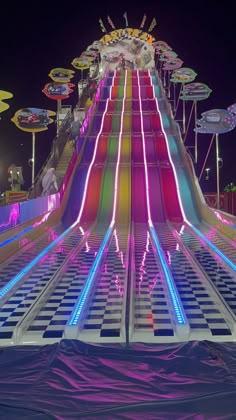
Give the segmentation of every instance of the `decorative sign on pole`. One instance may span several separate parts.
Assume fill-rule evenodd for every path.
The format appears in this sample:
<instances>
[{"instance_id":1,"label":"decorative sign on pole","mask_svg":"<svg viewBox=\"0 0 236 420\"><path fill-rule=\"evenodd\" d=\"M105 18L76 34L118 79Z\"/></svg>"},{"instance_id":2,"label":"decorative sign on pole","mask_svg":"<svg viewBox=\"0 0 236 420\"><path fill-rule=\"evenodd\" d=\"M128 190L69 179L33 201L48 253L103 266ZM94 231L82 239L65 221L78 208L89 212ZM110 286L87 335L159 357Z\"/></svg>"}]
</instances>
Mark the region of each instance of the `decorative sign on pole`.
<instances>
[{"instance_id":1,"label":"decorative sign on pole","mask_svg":"<svg viewBox=\"0 0 236 420\"><path fill-rule=\"evenodd\" d=\"M177 58L169 58L164 62L163 66L163 70L173 71L178 69L182 67L183 62L180 58L176 57Z\"/></svg>"},{"instance_id":2,"label":"decorative sign on pole","mask_svg":"<svg viewBox=\"0 0 236 420\"><path fill-rule=\"evenodd\" d=\"M197 101L199 101L207 99L212 91L206 84L198 82L193 82L195 83L190 83L183 85L183 87L180 98L184 101L194 101L195 117L195 126L196 128L197 118ZM195 144L194 148L195 152L195 163L197 163L198 157L198 152L197 137L198 133L195 129ZM187 131L186 134L187 136Z\"/></svg>"},{"instance_id":3,"label":"decorative sign on pole","mask_svg":"<svg viewBox=\"0 0 236 420\"><path fill-rule=\"evenodd\" d=\"M236 125L236 116L235 112L236 108L236 104L232 104L227 110L223 109L215 109L205 112L201 114L202 118L198 120L196 126L195 130L199 133L210 134L216 134L216 161L217 183L217 209L221 208L220 207L220 191L219 168L219 160L220 162L219 153L219 134L225 133L230 131L234 129Z\"/></svg>"},{"instance_id":4,"label":"decorative sign on pole","mask_svg":"<svg viewBox=\"0 0 236 420\"><path fill-rule=\"evenodd\" d=\"M48 125L55 121L50 117L57 114L53 111L37 108L24 108L17 111L14 116L11 120L18 128L24 131L32 133L32 160L31 158L32 164L32 185L34 184L35 172L35 133L45 131L48 129Z\"/></svg>"},{"instance_id":5,"label":"decorative sign on pole","mask_svg":"<svg viewBox=\"0 0 236 420\"><path fill-rule=\"evenodd\" d=\"M168 97L170 97L170 72L171 72L178 69L182 67L183 63L183 62L180 58L176 57L175 58L173 57L174 58L169 58L164 62L163 67L164 72L167 71L168 71ZM176 85L174 83L174 105L175 103L175 87Z\"/></svg>"},{"instance_id":6,"label":"decorative sign on pole","mask_svg":"<svg viewBox=\"0 0 236 420\"><path fill-rule=\"evenodd\" d=\"M74 58L71 64L72 64L72 66L78 70L81 70L83 76L83 70L85 70L89 69L90 65L90 63L87 57L77 57L79 58Z\"/></svg>"},{"instance_id":7,"label":"decorative sign on pole","mask_svg":"<svg viewBox=\"0 0 236 420\"><path fill-rule=\"evenodd\" d=\"M69 96L73 91L71 88L75 86L74 84L70 83L60 83L50 82L45 85L42 91L45 95L51 99L56 100L62 100L68 98Z\"/></svg>"},{"instance_id":8,"label":"decorative sign on pole","mask_svg":"<svg viewBox=\"0 0 236 420\"><path fill-rule=\"evenodd\" d=\"M73 91L72 87L74 87L74 84L70 83L62 83L50 82L45 85L42 91L48 98L55 100L57 100L57 133L58 133L60 126L60 121L59 117L61 109L61 101L69 97L70 93L74 92Z\"/></svg>"},{"instance_id":9,"label":"decorative sign on pole","mask_svg":"<svg viewBox=\"0 0 236 420\"><path fill-rule=\"evenodd\" d=\"M55 68L50 71L49 76L54 82L61 83L69 83L72 78L74 77L74 73L75 73L73 70L61 68Z\"/></svg>"},{"instance_id":10,"label":"decorative sign on pole","mask_svg":"<svg viewBox=\"0 0 236 420\"><path fill-rule=\"evenodd\" d=\"M176 83L181 83L182 85L182 89L179 91L181 92L185 83L189 83L193 81L196 78L197 74L193 69L189 68L185 67L187 68L182 67L174 71L173 72L171 76L171 82ZM183 100L183 133L185 133L185 103ZM177 111L177 109L179 101L179 98L176 109L175 107L175 103L174 106L174 107Z\"/></svg>"}]
</instances>

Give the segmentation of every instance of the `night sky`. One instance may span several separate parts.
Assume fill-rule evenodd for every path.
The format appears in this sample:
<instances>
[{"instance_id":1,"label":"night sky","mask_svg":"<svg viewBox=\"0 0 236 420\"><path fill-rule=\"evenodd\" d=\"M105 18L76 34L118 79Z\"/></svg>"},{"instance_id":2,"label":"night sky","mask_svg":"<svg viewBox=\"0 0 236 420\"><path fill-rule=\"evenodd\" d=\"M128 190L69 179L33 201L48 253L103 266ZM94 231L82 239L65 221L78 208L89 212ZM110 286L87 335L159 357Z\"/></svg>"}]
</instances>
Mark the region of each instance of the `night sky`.
<instances>
[{"instance_id":1,"label":"night sky","mask_svg":"<svg viewBox=\"0 0 236 420\"><path fill-rule=\"evenodd\" d=\"M44 1L32 2L24 1L13 7L11 1L1 5L0 80L0 89L12 92L14 97L8 101L10 109L1 114L0 127L0 192L8 188L7 169L12 163L23 167L26 190L30 186L31 170L27 162L31 155L31 134L19 130L10 120L17 110L26 107L36 107L50 109L56 111L56 102L49 99L42 92L44 85L52 80L47 75L53 67L73 68L70 62L94 41L103 37L98 21L101 16L108 31L112 30L106 18L109 14L116 27L125 27L123 14L126 10L130 27L139 27L144 13L148 14L144 30L147 30L153 17L157 19L157 25L152 33L157 39L166 41L184 62L183 66L193 68L198 74L195 81L206 83L213 91L209 99L198 104L198 118L202 112L215 108L225 108L236 102L235 14L233 10L233 2L198 1L194 2L178 1L148 1L127 7L128 2L97 2L95 6L90 3L72 0L59 5L55 2L49 3ZM220 136L220 155L223 159L223 166L220 171L221 191L228 182L236 182L236 130ZM53 124L48 131L36 134L36 175L48 156L52 141L56 134L56 126ZM210 154L207 166L211 168L209 182L202 178L201 184L203 191L215 191L215 147ZM210 135L199 135L199 153L200 161L196 170L199 174L211 137ZM75 105L78 97L74 92L63 104ZM193 144L194 132L188 136L187 146ZM78 71L72 82L77 84L80 75Z\"/></svg>"}]
</instances>

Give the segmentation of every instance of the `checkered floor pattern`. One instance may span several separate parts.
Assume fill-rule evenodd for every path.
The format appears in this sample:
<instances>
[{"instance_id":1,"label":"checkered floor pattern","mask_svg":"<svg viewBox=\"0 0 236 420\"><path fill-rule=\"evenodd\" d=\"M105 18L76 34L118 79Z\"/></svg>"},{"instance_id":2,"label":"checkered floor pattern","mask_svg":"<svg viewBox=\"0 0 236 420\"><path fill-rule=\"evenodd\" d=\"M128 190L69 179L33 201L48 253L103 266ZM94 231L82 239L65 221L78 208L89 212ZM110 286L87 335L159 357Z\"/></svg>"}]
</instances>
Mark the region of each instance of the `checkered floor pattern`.
<instances>
[{"instance_id":1,"label":"checkered floor pattern","mask_svg":"<svg viewBox=\"0 0 236 420\"><path fill-rule=\"evenodd\" d=\"M236 314L236 278L235 274L229 272L220 260L215 257L208 249L205 245L198 240L190 230L186 228L186 229L182 235L181 238L185 245L190 249L194 256L196 260L203 268L211 282L220 294L224 300L225 305L227 305L235 316Z\"/></svg>"},{"instance_id":2,"label":"checkered floor pattern","mask_svg":"<svg viewBox=\"0 0 236 420\"><path fill-rule=\"evenodd\" d=\"M82 290L86 282L89 273L100 246L105 233L105 227L99 230L95 229L83 244L82 248L78 249L74 249L70 255L69 259L56 276L51 285L37 306L37 310L33 318L29 316L29 322L24 324L27 328L23 338L24 342L29 342L36 337L38 342L43 341L55 341L55 338L62 338L64 333L65 327L71 316L74 308L80 296Z\"/></svg>"},{"instance_id":3,"label":"checkered floor pattern","mask_svg":"<svg viewBox=\"0 0 236 420\"><path fill-rule=\"evenodd\" d=\"M204 223L201 223L198 228L207 238L209 240L235 264L236 264L236 243L226 238L222 238L222 237L218 230L213 227L208 225Z\"/></svg>"},{"instance_id":4,"label":"checkered floor pattern","mask_svg":"<svg viewBox=\"0 0 236 420\"><path fill-rule=\"evenodd\" d=\"M125 320L126 298L127 277L128 267L128 229L114 229L108 251L102 263L102 268L96 279L96 287L90 297L88 308L79 336L81 340L85 339L96 342L103 341L101 342L118 341L125 342Z\"/></svg>"},{"instance_id":5,"label":"checkered floor pattern","mask_svg":"<svg viewBox=\"0 0 236 420\"><path fill-rule=\"evenodd\" d=\"M76 228L68 235L48 254L39 262L29 274L23 277L21 281L5 296L7 297L1 299L0 306L0 339L6 339L11 340L16 338L18 328L22 321L22 318L26 318L29 313L32 317L32 310L35 306L36 301L38 301L48 288L51 282L72 251L78 244L83 235L79 229L80 228ZM13 274L9 274L9 280L15 279L14 278L17 266L15 263ZM19 268L17 272L21 271L23 263L19 262ZM24 258L25 252L23 249L22 258ZM17 259L20 258L18 254Z\"/></svg>"},{"instance_id":6,"label":"checkered floor pattern","mask_svg":"<svg viewBox=\"0 0 236 420\"><path fill-rule=\"evenodd\" d=\"M30 242L22 247L19 241L19 250L14 256L10 258L4 263L0 265L0 289L6 285L9 281L13 279L16 274L20 271L28 264L41 252L57 238L63 231L63 226L60 224L55 227L48 230L45 234L41 235L38 239L33 242Z\"/></svg>"},{"instance_id":7,"label":"checkered floor pattern","mask_svg":"<svg viewBox=\"0 0 236 420\"><path fill-rule=\"evenodd\" d=\"M180 341L177 330L173 308L166 281L147 226L135 224L132 238L128 231L118 226L112 235L111 241L100 270L95 278L95 282L80 324L76 326L78 338L85 341L98 342L125 342L128 334L130 341L159 342ZM90 236L83 236L80 229L76 228L27 275L0 301L0 345L34 343L48 343L57 341L66 336L68 323L85 284L107 228L100 225L91 232ZM188 340L205 339L219 341L236 339L233 334L236 311L236 280L194 234L187 227L178 234L182 225L156 224L155 228L184 310L190 329ZM9 268L10 280L14 277L17 270L17 263L13 267L13 275ZM129 325L126 331L127 321L129 315ZM19 262L19 271L23 265Z\"/></svg>"},{"instance_id":8,"label":"checkered floor pattern","mask_svg":"<svg viewBox=\"0 0 236 420\"><path fill-rule=\"evenodd\" d=\"M216 336L218 340L230 339L233 327L233 323L223 306L220 298L204 275L204 274L194 262L190 254L187 253L185 248L175 237L169 227L165 224L160 224L155 226L161 245L167 259L178 292L190 326L190 339L212 339ZM180 224L177 230L182 229Z\"/></svg>"},{"instance_id":9,"label":"checkered floor pattern","mask_svg":"<svg viewBox=\"0 0 236 420\"><path fill-rule=\"evenodd\" d=\"M174 338L175 332L173 317L171 310L171 305L162 269L158 263L153 249L150 236L147 225L135 225L134 234L134 260L135 274L132 280L130 306L130 341L144 341L148 342L159 341L170 341Z\"/></svg>"}]
</instances>

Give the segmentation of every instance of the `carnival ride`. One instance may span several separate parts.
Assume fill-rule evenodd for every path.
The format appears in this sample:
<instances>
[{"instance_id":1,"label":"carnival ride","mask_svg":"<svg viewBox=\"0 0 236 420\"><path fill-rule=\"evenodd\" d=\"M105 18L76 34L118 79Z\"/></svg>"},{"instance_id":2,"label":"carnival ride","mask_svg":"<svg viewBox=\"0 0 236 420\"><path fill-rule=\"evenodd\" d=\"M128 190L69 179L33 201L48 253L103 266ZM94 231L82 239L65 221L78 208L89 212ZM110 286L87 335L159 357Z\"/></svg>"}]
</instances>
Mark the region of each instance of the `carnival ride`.
<instances>
[{"instance_id":1,"label":"carnival ride","mask_svg":"<svg viewBox=\"0 0 236 420\"><path fill-rule=\"evenodd\" d=\"M235 341L236 309L236 237L234 225L206 206L198 184L190 157L187 153L159 74L155 68L153 38L141 31L127 34L122 31L117 39L104 37L100 50L102 75L92 105L88 111L79 136L70 178L62 187L60 207L46 216L43 223L35 223L29 234L24 225L16 227L17 233L3 233L0 237L1 276L0 281L0 345L53 343L64 338L96 343L128 343L137 342L162 343L184 342L194 340Z\"/></svg>"}]
</instances>

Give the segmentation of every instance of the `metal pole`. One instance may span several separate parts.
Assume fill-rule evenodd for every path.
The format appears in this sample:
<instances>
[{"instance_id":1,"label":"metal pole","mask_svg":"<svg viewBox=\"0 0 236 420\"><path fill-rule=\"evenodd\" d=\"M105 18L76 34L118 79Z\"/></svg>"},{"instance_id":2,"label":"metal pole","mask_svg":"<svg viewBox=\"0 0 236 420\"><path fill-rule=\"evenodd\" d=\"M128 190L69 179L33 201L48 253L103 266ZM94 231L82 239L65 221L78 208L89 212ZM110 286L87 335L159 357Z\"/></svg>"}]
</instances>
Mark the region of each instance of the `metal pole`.
<instances>
[{"instance_id":1,"label":"metal pole","mask_svg":"<svg viewBox=\"0 0 236 420\"><path fill-rule=\"evenodd\" d=\"M168 69L168 98L170 98L170 72Z\"/></svg>"},{"instance_id":2,"label":"metal pole","mask_svg":"<svg viewBox=\"0 0 236 420\"><path fill-rule=\"evenodd\" d=\"M184 99L182 100L183 104L183 134L185 134L186 128L186 123L185 108L185 101ZM183 86L182 84L182 88L183 90Z\"/></svg>"},{"instance_id":3,"label":"metal pole","mask_svg":"<svg viewBox=\"0 0 236 420\"><path fill-rule=\"evenodd\" d=\"M60 126L59 113L60 115L61 109L61 100L57 100L57 134L58 134Z\"/></svg>"},{"instance_id":4,"label":"metal pole","mask_svg":"<svg viewBox=\"0 0 236 420\"><path fill-rule=\"evenodd\" d=\"M216 162L217 180L217 209L220 209L220 189L219 172L219 135L217 132L216 137Z\"/></svg>"},{"instance_id":5,"label":"metal pole","mask_svg":"<svg viewBox=\"0 0 236 420\"><path fill-rule=\"evenodd\" d=\"M195 107L195 163L197 163L198 157L198 134L196 129L197 115L197 102L195 99L194 103Z\"/></svg>"},{"instance_id":6,"label":"metal pole","mask_svg":"<svg viewBox=\"0 0 236 420\"><path fill-rule=\"evenodd\" d=\"M161 79L162 77L162 67L163 61L160 61L160 66L159 73Z\"/></svg>"},{"instance_id":7,"label":"metal pole","mask_svg":"<svg viewBox=\"0 0 236 420\"><path fill-rule=\"evenodd\" d=\"M188 121L187 127L183 141L185 142L187 136L190 123L192 115L194 104L193 102L191 109Z\"/></svg>"},{"instance_id":8,"label":"metal pole","mask_svg":"<svg viewBox=\"0 0 236 420\"><path fill-rule=\"evenodd\" d=\"M164 70L163 79L163 86L166 87L166 70Z\"/></svg>"},{"instance_id":9,"label":"metal pole","mask_svg":"<svg viewBox=\"0 0 236 420\"><path fill-rule=\"evenodd\" d=\"M210 150L215 136L215 134L213 134L212 137L209 147L207 152L206 157L204 161L204 164L203 164L201 172L199 178L199 182L200 182L205 166Z\"/></svg>"},{"instance_id":10,"label":"metal pole","mask_svg":"<svg viewBox=\"0 0 236 420\"><path fill-rule=\"evenodd\" d=\"M182 89L182 83L180 87L180 88L177 102L175 110L175 117L177 112L177 111L180 99L180 97Z\"/></svg>"},{"instance_id":11,"label":"metal pole","mask_svg":"<svg viewBox=\"0 0 236 420\"><path fill-rule=\"evenodd\" d=\"M174 114L176 110L176 85L177 84L173 83L174 93Z\"/></svg>"},{"instance_id":12,"label":"metal pole","mask_svg":"<svg viewBox=\"0 0 236 420\"><path fill-rule=\"evenodd\" d=\"M32 186L34 185L35 173L35 132L32 132Z\"/></svg>"}]
</instances>

